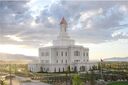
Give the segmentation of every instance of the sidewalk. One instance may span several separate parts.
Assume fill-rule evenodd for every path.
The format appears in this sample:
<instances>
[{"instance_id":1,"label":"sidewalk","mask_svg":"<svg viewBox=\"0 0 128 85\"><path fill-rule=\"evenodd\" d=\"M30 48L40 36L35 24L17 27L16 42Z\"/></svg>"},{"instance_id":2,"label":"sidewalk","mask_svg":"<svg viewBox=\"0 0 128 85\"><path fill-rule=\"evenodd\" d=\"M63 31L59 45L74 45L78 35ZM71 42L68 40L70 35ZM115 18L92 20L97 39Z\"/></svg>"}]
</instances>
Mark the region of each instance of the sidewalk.
<instances>
[{"instance_id":1,"label":"sidewalk","mask_svg":"<svg viewBox=\"0 0 128 85\"><path fill-rule=\"evenodd\" d=\"M48 84L41 82L38 80L32 80L27 78L16 76L16 79L20 81L24 81L29 80L32 82L20 82L20 85L51 85L49 84Z\"/></svg>"}]
</instances>

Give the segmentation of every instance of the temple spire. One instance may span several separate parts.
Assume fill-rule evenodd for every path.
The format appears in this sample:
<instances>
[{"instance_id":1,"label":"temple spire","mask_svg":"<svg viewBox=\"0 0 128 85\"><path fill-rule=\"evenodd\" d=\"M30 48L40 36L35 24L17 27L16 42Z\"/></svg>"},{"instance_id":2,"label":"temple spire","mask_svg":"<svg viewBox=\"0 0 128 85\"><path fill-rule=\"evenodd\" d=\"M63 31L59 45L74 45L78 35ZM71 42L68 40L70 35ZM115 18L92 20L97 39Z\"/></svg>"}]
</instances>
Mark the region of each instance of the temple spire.
<instances>
[{"instance_id":1,"label":"temple spire","mask_svg":"<svg viewBox=\"0 0 128 85\"><path fill-rule=\"evenodd\" d=\"M63 24L67 25L67 23L64 17L63 17L60 23L60 25Z\"/></svg>"},{"instance_id":2,"label":"temple spire","mask_svg":"<svg viewBox=\"0 0 128 85\"><path fill-rule=\"evenodd\" d=\"M66 32L67 28L67 23L64 17L61 19L60 25L61 29L61 32Z\"/></svg>"}]
</instances>

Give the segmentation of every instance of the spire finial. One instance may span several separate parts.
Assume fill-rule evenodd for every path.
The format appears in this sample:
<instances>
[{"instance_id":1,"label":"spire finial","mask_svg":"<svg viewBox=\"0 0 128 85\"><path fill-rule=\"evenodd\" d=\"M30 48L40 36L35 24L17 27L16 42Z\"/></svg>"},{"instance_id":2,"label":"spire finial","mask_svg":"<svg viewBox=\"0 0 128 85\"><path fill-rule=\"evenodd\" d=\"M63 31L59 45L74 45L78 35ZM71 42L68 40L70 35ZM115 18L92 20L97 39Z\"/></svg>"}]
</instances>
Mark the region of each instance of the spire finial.
<instances>
[{"instance_id":1,"label":"spire finial","mask_svg":"<svg viewBox=\"0 0 128 85\"><path fill-rule=\"evenodd\" d=\"M64 17L61 19L60 25L61 24L66 24L67 26L67 23Z\"/></svg>"}]
</instances>

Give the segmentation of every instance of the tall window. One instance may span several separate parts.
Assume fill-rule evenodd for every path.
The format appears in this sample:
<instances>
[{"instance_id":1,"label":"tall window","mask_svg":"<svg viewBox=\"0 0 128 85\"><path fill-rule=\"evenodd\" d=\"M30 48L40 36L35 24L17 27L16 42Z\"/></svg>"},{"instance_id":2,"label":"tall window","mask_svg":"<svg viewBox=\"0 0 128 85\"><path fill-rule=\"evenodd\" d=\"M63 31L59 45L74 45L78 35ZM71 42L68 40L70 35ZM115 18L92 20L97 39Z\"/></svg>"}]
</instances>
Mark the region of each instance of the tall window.
<instances>
[{"instance_id":1,"label":"tall window","mask_svg":"<svg viewBox=\"0 0 128 85\"><path fill-rule=\"evenodd\" d=\"M85 56L85 52L84 51L83 56Z\"/></svg>"},{"instance_id":2,"label":"tall window","mask_svg":"<svg viewBox=\"0 0 128 85\"><path fill-rule=\"evenodd\" d=\"M60 73L60 69L59 67L59 71Z\"/></svg>"},{"instance_id":3,"label":"tall window","mask_svg":"<svg viewBox=\"0 0 128 85\"><path fill-rule=\"evenodd\" d=\"M58 50L56 53L56 56L58 56Z\"/></svg>"},{"instance_id":4,"label":"tall window","mask_svg":"<svg viewBox=\"0 0 128 85\"><path fill-rule=\"evenodd\" d=\"M78 51L74 51L74 56L80 56L80 52Z\"/></svg>"},{"instance_id":5,"label":"tall window","mask_svg":"<svg viewBox=\"0 0 128 85\"><path fill-rule=\"evenodd\" d=\"M54 72L56 72L56 68L54 68Z\"/></svg>"},{"instance_id":6,"label":"tall window","mask_svg":"<svg viewBox=\"0 0 128 85\"><path fill-rule=\"evenodd\" d=\"M61 62L63 63L63 59Z\"/></svg>"},{"instance_id":7,"label":"tall window","mask_svg":"<svg viewBox=\"0 0 128 85\"><path fill-rule=\"evenodd\" d=\"M67 56L67 52L65 52L65 56Z\"/></svg>"},{"instance_id":8,"label":"tall window","mask_svg":"<svg viewBox=\"0 0 128 85\"><path fill-rule=\"evenodd\" d=\"M67 65L67 61L66 59L66 63Z\"/></svg>"},{"instance_id":9,"label":"tall window","mask_svg":"<svg viewBox=\"0 0 128 85\"><path fill-rule=\"evenodd\" d=\"M64 73L64 69L63 67L63 71Z\"/></svg>"},{"instance_id":10,"label":"tall window","mask_svg":"<svg viewBox=\"0 0 128 85\"><path fill-rule=\"evenodd\" d=\"M88 56L88 53L86 53L86 56Z\"/></svg>"},{"instance_id":11,"label":"tall window","mask_svg":"<svg viewBox=\"0 0 128 85\"><path fill-rule=\"evenodd\" d=\"M55 62L58 63L58 60Z\"/></svg>"},{"instance_id":12,"label":"tall window","mask_svg":"<svg viewBox=\"0 0 128 85\"><path fill-rule=\"evenodd\" d=\"M63 56L63 52L61 52L61 56Z\"/></svg>"}]
</instances>

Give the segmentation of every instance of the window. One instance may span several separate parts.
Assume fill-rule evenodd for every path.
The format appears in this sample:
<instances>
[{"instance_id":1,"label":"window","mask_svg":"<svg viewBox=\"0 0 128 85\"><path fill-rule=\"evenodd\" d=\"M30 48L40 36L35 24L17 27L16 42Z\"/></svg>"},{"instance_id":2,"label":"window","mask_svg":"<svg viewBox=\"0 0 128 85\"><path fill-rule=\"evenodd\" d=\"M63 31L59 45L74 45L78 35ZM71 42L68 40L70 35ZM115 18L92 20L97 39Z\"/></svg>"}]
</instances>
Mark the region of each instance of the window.
<instances>
[{"instance_id":1,"label":"window","mask_svg":"<svg viewBox=\"0 0 128 85\"><path fill-rule=\"evenodd\" d=\"M86 53L86 56L88 56L88 53Z\"/></svg>"},{"instance_id":2,"label":"window","mask_svg":"<svg viewBox=\"0 0 128 85\"><path fill-rule=\"evenodd\" d=\"M42 51L41 56L44 56L44 52L43 53Z\"/></svg>"},{"instance_id":3,"label":"window","mask_svg":"<svg viewBox=\"0 0 128 85\"><path fill-rule=\"evenodd\" d=\"M80 56L80 52L78 51L74 51L74 56Z\"/></svg>"},{"instance_id":4,"label":"window","mask_svg":"<svg viewBox=\"0 0 128 85\"><path fill-rule=\"evenodd\" d=\"M59 71L60 73L60 69L59 67Z\"/></svg>"},{"instance_id":5,"label":"window","mask_svg":"<svg viewBox=\"0 0 128 85\"><path fill-rule=\"evenodd\" d=\"M85 52L84 51L83 56L85 56Z\"/></svg>"},{"instance_id":6,"label":"window","mask_svg":"<svg viewBox=\"0 0 128 85\"><path fill-rule=\"evenodd\" d=\"M61 52L61 56L63 56L63 52Z\"/></svg>"},{"instance_id":7,"label":"window","mask_svg":"<svg viewBox=\"0 0 128 85\"><path fill-rule=\"evenodd\" d=\"M54 68L54 72L56 72L56 68Z\"/></svg>"},{"instance_id":8,"label":"window","mask_svg":"<svg viewBox=\"0 0 128 85\"><path fill-rule=\"evenodd\" d=\"M67 56L67 52L65 52L65 56Z\"/></svg>"},{"instance_id":9,"label":"window","mask_svg":"<svg viewBox=\"0 0 128 85\"><path fill-rule=\"evenodd\" d=\"M45 60L45 63L48 64L49 62L49 60Z\"/></svg>"},{"instance_id":10,"label":"window","mask_svg":"<svg viewBox=\"0 0 128 85\"><path fill-rule=\"evenodd\" d=\"M58 63L58 59L56 62Z\"/></svg>"},{"instance_id":11,"label":"window","mask_svg":"<svg viewBox=\"0 0 128 85\"><path fill-rule=\"evenodd\" d=\"M47 73L49 70L49 68L47 68Z\"/></svg>"},{"instance_id":12,"label":"window","mask_svg":"<svg viewBox=\"0 0 128 85\"><path fill-rule=\"evenodd\" d=\"M75 64L76 63L80 62L80 60L74 60Z\"/></svg>"},{"instance_id":13,"label":"window","mask_svg":"<svg viewBox=\"0 0 128 85\"><path fill-rule=\"evenodd\" d=\"M49 56L49 54L50 53L46 52L46 56Z\"/></svg>"},{"instance_id":14,"label":"window","mask_svg":"<svg viewBox=\"0 0 128 85\"><path fill-rule=\"evenodd\" d=\"M67 65L67 61L66 59L66 63Z\"/></svg>"},{"instance_id":15,"label":"window","mask_svg":"<svg viewBox=\"0 0 128 85\"><path fill-rule=\"evenodd\" d=\"M41 63L45 63L44 60L41 60Z\"/></svg>"},{"instance_id":16,"label":"window","mask_svg":"<svg viewBox=\"0 0 128 85\"><path fill-rule=\"evenodd\" d=\"M64 73L64 69L63 67L63 71Z\"/></svg>"},{"instance_id":17,"label":"window","mask_svg":"<svg viewBox=\"0 0 128 85\"><path fill-rule=\"evenodd\" d=\"M56 56L59 56L58 53L59 52L56 52Z\"/></svg>"},{"instance_id":18,"label":"window","mask_svg":"<svg viewBox=\"0 0 128 85\"><path fill-rule=\"evenodd\" d=\"M63 64L63 59L62 62Z\"/></svg>"}]
</instances>

